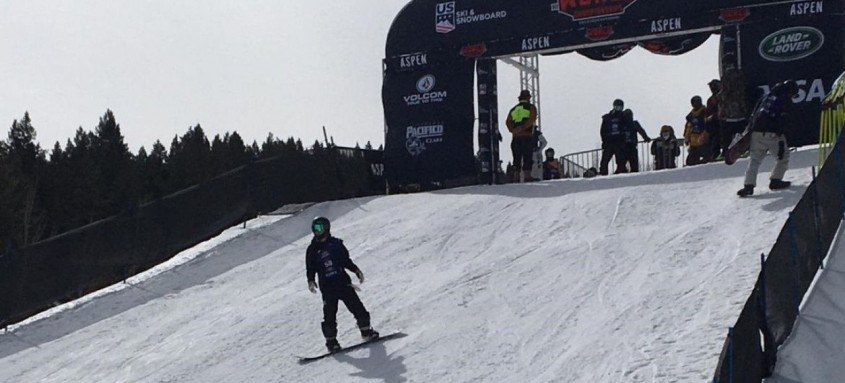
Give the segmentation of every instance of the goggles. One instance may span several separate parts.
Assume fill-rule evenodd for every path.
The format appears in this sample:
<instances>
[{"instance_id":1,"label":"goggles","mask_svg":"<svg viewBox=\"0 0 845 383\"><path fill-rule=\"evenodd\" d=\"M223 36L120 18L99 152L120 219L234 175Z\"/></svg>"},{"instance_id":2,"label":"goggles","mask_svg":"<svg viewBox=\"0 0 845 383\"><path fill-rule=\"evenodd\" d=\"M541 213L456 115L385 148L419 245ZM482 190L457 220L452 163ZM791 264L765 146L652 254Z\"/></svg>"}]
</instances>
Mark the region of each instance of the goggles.
<instances>
[{"instance_id":1,"label":"goggles","mask_svg":"<svg viewBox=\"0 0 845 383\"><path fill-rule=\"evenodd\" d=\"M321 223L314 223L312 226L312 232L315 234L322 234L324 233L326 229L326 225L325 225Z\"/></svg>"}]
</instances>

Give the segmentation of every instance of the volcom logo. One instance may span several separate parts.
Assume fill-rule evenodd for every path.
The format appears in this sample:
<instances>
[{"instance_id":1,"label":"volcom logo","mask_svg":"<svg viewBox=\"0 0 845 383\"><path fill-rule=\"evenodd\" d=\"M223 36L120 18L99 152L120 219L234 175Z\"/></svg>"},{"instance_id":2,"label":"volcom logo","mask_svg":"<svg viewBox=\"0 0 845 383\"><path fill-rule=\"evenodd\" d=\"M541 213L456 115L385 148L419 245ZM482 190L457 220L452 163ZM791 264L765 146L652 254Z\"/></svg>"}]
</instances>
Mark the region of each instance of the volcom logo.
<instances>
[{"instance_id":1,"label":"volcom logo","mask_svg":"<svg viewBox=\"0 0 845 383\"><path fill-rule=\"evenodd\" d=\"M426 93L431 91L434 87L436 83L436 78L432 75L426 75L418 80L416 86L419 93Z\"/></svg>"},{"instance_id":2,"label":"volcom logo","mask_svg":"<svg viewBox=\"0 0 845 383\"><path fill-rule=\"evenodd\" d=\"M408 106L414 106L424 104L444 102L448 95L447 91L433 91L436 85L436 80L435 76L429 74L420 78L416 83L416 89L418 93L402 97Z\"/></svg>"}]
</instances>

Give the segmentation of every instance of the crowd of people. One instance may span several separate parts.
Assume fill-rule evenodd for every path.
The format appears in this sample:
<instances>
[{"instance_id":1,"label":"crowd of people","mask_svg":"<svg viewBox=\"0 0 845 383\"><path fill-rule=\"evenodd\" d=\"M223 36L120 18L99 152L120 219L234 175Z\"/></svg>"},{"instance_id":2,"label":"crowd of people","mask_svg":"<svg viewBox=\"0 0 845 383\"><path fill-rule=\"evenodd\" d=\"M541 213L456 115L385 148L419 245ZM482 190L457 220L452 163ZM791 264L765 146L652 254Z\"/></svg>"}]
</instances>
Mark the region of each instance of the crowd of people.
<instances>
[{"instance_id":1,"label":"crowd of people","mask_svg":"<svg viewBox=\"0 0 845 383\"><path fill-rule=\"evenodd\" d=\"M581 176L609 175L611 159L615 162L615 174L640 172L639 138L649 144L653 170L677 168L682 148L686 148L685 166L691 166L725 160L730 146L748 129L755 143L750 145L752 161L749 167L745 187L738 194L742 196L752 195L757 171L768 150L777 154L778 163L771 186L774 190L785 186L780 179L788 164L788 153L783 132L783 124L777 121L789 105L787 101L798 87L793 80L775 86L771 94L766 94L750 114L745 101L745 85L739 70L729 68L723 75L723 81L716 79L709 82L710 95L705 103L700 95L693 96L690 101L691 111L686 115L682 138L678 138L672 125L663 125L657 138L652 139L620 98L614 100L610 111L602 116L600 129L601 143L601 155L598 168L586 169ZM511 145L514 161L508 172L511 182L528 182L571 177L558 159L537 125L537 109L531 102L531 93L524 89L519 96L519 103L511 109L505 124L514 137Z\"/></svg>"}]
</instances>

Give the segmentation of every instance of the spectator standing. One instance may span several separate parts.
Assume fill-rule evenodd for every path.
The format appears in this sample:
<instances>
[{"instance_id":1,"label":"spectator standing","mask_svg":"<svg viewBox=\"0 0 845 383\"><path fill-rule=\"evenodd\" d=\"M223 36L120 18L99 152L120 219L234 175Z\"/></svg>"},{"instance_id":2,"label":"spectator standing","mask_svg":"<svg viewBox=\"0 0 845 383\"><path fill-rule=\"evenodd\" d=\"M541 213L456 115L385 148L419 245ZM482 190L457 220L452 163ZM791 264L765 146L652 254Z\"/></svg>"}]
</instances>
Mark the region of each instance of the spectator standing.
<instances>
[{"instance_id":1,"label":"spectator standing","mask_svg":"<svg viewBox=\"0 0 845 383\"><path fill-rule=\"evenodd\" d=\"M722 78L722 88L718 98L719 104L720 132L721 148L724 157L732 141L737 134L741 134L745 130L748 120L749 115L745 89L745 81L741 71L733 67L726 69Z\"/></svg>"},{"instance_id":2,"label":"spectator standing","mask_svg":"<svg viewBox=\"0 0 845 383\"><path fill-rule=\"evenodd\" d=\"M706 105L706 116L705 118L706 128L710 137L710 146L712 155L711 157L722 161L724 153L721 146L722 135L721 135L719 111L719 95L721 91L721 81L717 79L713 79L708 84L711 94L708 99Z\"/></svg>"},{"instance_id":3,"label":"spectator standing","mask_svg":"<svg viewBox=\"0 0 845 383\"><path fill-rule=\"evenodd\" d=\"M798 87L796 82L792 80L787 80L782 83L775 85L770 93L763 96L752 116L752 125L750 149L750 160L745 177L744 187L736 193L741 197L746 197L752 195L756 184L756 180L760 165L765 157L770 152L776 156L777 161L771 175L769 189L774 190L789 188L791 182L781 180L788 168L789 158L789 149L784 132L785 118L792 105L792 99L798 92Z\"/></svg>"},{"instance_id":4,"label":"spectator standing","mask_svg":"<svg viewBox=\"0 0 845 383\"><path fill-rule=\"evenodd\" d=\"M522 179L523 182L529 182L534 181L531 175L535 143L534 142L534 131L537 118L537 108L530 102L531 96L529 90L522 90L518 98L519 103L510 110L506 120L506 126L513 136L511 146L515 171L521 171ZM519 177L513 180L518 181Z\"/></svg>"},{"instance_id":5,"label":"spectator standing","mask_svg":"<svg viewBox=\"0 0 845 383\"><path fill-rule=\"evenodd\" d=\"M544 159L543 150L547 145L548 143L543 134L539 126L536 126L534 133L534 143L535 143L533 155L533 161L532 178L537 179L543 179L543 165Z\"/></svg>"},{"instance_id":6,"label":"spectator standing","mask_svg":"<svg viewBox=\"0 0 845 383\"><path fill-rule=\"evenodd\" d=\"M655 170L670 169L676 168L676 157L680 157L680 148L672 126L665 125L661 128L660 137L652 141L651 150L651 154L653 155L655 163Z\"/></svg>"},{"instance_id":7,"label":"spectator standing","mask_svg":"<svg viewBox=\"0 0 845 383\"><path fill-rule=\"evenodd\" d=\"M561 165L559 161L555 157L555 153L553 148L549 148L545 150L545 160L543 163L543 180L560 179L561 177Z\"/></svg>"},{"instance_id":8,"label":"spectator standing","mask_svg":"<svg viewBox=\"0 0 845 383\"><path fill-rule=\"evenodd\" d=\"M709 135L705 127L706 108L703 104L700 96L694 96L691 100L692 111L686 117L686 122L684 134L685 144L689 146L688 155L686 161L686 166L691 166L709 162L711 158L709 139Z\"/></svg>"},{"instance_id":9,"label":"spectator standing","mask_svg":"<svg viewBox=\"0 0 845 383\"><path fill-rule=\"evenodd\" d=\"M620 98L613 101L613 109L608 113L602 116L602 122L600 132L602 143L602 153L599 171L601 175L608 175L608 165L611 157L615 157L617 168L615 174L627 172L625 153L625 135L629 128L630 122L626 117L624 113L624 103Z\"/></svg>"},{"instance_id":10,"label":"spectator standing","mask_svg":"<svg viewBox=\"0 0 845 383\"><path fill-rule=\"evenodd\" d=\"M652 141L638 121L634 120L632 109L625 109L624 113L629 123L626 128L624 156L627 163L629 172L635 173L640 171L639 170L638 133L646 143Z\"/></svg>"}]
</instances>

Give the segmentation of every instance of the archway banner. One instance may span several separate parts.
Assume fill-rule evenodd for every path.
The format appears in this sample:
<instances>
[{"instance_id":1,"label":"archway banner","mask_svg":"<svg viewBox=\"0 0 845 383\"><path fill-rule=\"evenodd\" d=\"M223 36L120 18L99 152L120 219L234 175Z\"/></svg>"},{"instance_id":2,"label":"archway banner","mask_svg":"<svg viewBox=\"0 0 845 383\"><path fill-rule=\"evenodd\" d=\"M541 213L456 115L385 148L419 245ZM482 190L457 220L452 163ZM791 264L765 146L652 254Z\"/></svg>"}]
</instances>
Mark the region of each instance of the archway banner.
<instances>
[{"instance_id":1,"label":"archway banner","mask_svg":"<svg viewBox=\"0 0 845 383\"><path fill-rule=\"evenodd\" d=\"M838 0L799 1L735 0L684 1L670 0L524 0L520 1L462 0L449 1L437 0L416 0L408 4L396 18L387 37L386 58L414 52L435 52L442 49L455 54L464 46L482 43L486 44L485 57L492 57L538 51L543 52L566 48L587 48L615 43L621 40L655 40L698 32L716 31L722 25L734 23L757 23L792 17L801 17L842 12L843 4Z\"/></svg>"}]
</instances>

